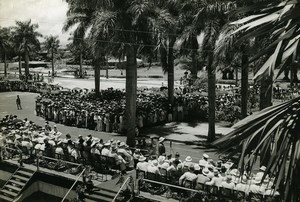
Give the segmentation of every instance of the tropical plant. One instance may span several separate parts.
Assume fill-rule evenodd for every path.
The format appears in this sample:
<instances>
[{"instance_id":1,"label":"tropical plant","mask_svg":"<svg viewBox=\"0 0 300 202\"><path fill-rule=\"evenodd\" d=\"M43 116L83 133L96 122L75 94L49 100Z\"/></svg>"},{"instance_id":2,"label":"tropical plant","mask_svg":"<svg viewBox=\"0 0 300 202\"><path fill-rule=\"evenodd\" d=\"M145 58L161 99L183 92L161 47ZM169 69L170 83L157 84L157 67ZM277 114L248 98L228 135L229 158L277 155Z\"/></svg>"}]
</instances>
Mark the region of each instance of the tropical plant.
<instances>
[{"instance_id":1,"label":"tropical plant","mask_svg":"<svg viewBox=\"0 0 300 202\"><path fill-rule=\"evenodd\" d=\"M223 151L230 155L239 154L239 167L242 171L246 169L252 171L254 163L258 157L263 162L266 167L265 175L262 180L265 178L267 173L275 177L275 189L279 189L285 201L300 201L300 195L299 190L300 186L300 182L297 177L300 173L300 140L299 135L300 123L299 119L300 115L300 98L296 98L276 106L270 107L252 116L248 117L239 123L234 131L213 143ZM233 33L238 37L237 43L248 38L258 38L266 35L269 36L268 42L264 47L262 43L261 49L257 54L250 58L250 62L260 60L264 60L263 64L259 67L254 76L254 77L271 92L273 88L262 79L268 79L270 84L297 58L297 51L299 47L300 31L299 27L300 15L300 1L285 0L279 3L265 4L260 3L249 7L243 8L242 11L246 11L252 14L232 23L242 25ZM275 68L280 69L276 75L273 73Z\"/></svg>"},{"instance_id":2,"label":"tropical plant","mask_svg":"<svg viewBox=\"0 0 300 202\"><path fill-rule=\"evenodd\" d=\"M1 28L0 26L0 51L3 55L4 61L4 75L6 78L7 74L7 52L12 48L11 45L10 32L9 28Z\"/></svg>"},{"instance_id":3,"label":"tropical plant","mask_svg":"<svg viewBox=\"0 0 300 202\"><path fill-rule=\"evenodd\" d=\"M210 142L215 139L215 102L216 94L215 90L216 80L216 67L214 63L214 55L215 45L220 33L221 27L225 24L227 19L226 12L236 7L234 1L218 1L212 0L208 1L203 1L199 2L191 1L191 4L186 6L192 7L190 8L196 11L195 12L192 19L193 27L188 29L192 30L188 36L194 37L198 34L203 33L203 39L202 46L200 51L203 57L207 59L206 66L208 77L208 87L209 111L208 120L209 124L208 135L208 141Z\"/></svg>"},{"instance_id":4,"label":"tropical plant","mask_svg":"<svg viewBox=\"0 0 300 202\"><path fill-rule=\"evenodd\" d=\"M23 21L16 21L16 26L13 27L13 36L15 40L16 44L16 45L20 51L20 52L24 52L25 64L25 73L27 80L29 76L29 55L31 52L35 52L39 50L40 48L40 43L38 39L38 37L43 37L40 33L36 31L39 27L38 24L32 24L30 20L22 22Z\"/></svg>"},{"instance_id":5,"label":"tropical plant","mask_svg":"<svg viewBox=\"0 0 300 202\"><path fill-rule=\"evenodd\" d=\"M168 23L170 18L166 11L158 8L155 1L141 1L137 0L125 1L110 0L102 1L68 1L68 3L76 2L76 7L80 7L91 11L92 21L90 35L92 43L92 46L96 46L96 53L100 53L99 59L103 53L113 55L126 56L126 114L125 119L127 127L127 144L134 147L135 141L136 115L136 101L137 79L137 62L136 60L137 52L144 47L151 45L148 41L153 38L153 31L155 28L159 28L158 23L161 22Z\"/></svg>"},{"instance_id":6,"label":"tropical plant","mask_svg":"<svg viewBox=\"0 0 300 202\"><path fill-rule=\"evenodd\" d=\"M60 40L59 42L58 36L54 36L50 35L45 38L46 40L45 39L44 45L46 50L51 53L51 60L52 72L52 76L56 75L55 74L54 69L54 56L55 58L54 54L57 53L59 46Z\"/></svg>"}]
</instances>

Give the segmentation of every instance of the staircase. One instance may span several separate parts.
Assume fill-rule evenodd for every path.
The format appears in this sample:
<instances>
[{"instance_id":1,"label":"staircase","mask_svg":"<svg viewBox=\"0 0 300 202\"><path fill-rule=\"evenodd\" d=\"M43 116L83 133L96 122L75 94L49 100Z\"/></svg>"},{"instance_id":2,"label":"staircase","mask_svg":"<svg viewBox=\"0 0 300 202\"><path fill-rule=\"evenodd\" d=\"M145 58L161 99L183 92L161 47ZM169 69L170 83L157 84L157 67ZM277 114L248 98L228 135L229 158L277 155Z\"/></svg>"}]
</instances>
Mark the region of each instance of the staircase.
<instances>
[{"instance_id":1,"label":"staircase","mask_svg":"<svg viewBox=\"0 0 300 202\"><path fill-rule=\"evenodd\" d=\"M86 197L85 200L87 202L100 202L98 201L105 202L111 202L114 198L117 193L116 191L111 190L103 188L102 188L98 191L93 191L93 193L89 195L86 194L85 197Z\"/></svg>"},{"instance_id":2,"label":"staircase","mask_svg":"<svg viewBox=\"0 0 300 202\"><path fill-rule=\"evenodd\" d=\"M13 174L11 177L5 184L0 191L0 201L7 202L11 202L15 199L17 198L24 188L35 172L35 171L30 170L22 167L19 167Z\"/></svg>"}]
</instances>

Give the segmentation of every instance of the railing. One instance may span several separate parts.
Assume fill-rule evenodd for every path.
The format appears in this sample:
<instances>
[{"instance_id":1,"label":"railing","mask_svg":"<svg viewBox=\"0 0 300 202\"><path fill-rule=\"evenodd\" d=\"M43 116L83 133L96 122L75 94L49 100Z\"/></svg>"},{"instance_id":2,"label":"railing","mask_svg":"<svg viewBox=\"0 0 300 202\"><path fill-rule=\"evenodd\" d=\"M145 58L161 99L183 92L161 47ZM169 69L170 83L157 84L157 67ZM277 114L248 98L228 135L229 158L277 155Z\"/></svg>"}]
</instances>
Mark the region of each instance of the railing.
<instances>
[{"instance_id":1,"label":"railing","mask_svg":"<svg viewBox=\"0 0 300 202\"><path fill-rule=\"evenodd\" d=\"M133 177L131 176L129 177L127 177L127 178L122 185L112 201L113 202L115 202L118 197L125 186L127 186L128 183L133 183ZM133 190L133 185L131 188L131 192L133 193L134 189Z\"/></svg>"},{"instance_id":2,"label":"railing","mask_svg":"<svg viewBox=\"0 0 300 202\"><path fill-rule=\"evenodd\" d=\"M60 201L63 202L64 201L73 188L83 174L85 172L86 168L83 169L83 170L77 178L71 187L65 195L63 199Z\"/></svg>"}]
</instances>

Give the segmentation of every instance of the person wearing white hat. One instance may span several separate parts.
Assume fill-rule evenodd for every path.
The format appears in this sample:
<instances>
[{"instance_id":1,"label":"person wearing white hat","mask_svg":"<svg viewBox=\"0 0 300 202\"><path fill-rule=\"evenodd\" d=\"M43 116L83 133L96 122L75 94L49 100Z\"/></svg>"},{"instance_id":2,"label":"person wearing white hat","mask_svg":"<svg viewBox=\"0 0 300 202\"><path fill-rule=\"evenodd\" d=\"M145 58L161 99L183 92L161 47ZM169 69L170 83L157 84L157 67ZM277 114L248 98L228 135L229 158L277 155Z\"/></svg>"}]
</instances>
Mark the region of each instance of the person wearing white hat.
<instances>
[{"instance_id":1,"label":"person wearing white hat","mask_svg":"<svg viewBox=\"0 0 300 202\"><path fill-rule=\"evenodd\" d=\"M62 146L62 141L59 141L57 144L55 151L55 154L63 155L64 153Z\"/></svg>"},{"instance_id":2,"label":"person wearing white hat","mask_svg":"<svg viewBox=\"0 0 300 202\"><path fill-rule=\"evenodd\" d=\"M133 168L134 166L134 161L133 156L128 153L126 149L125 150L126 144L124 142L120 142L119 147L117 150L118 154L120 154L128 164L128 166Z\"/></svg>"},{"instance_id":3,"label":"person wearing white hat","mask_svg":"<svg viewBox=\"0 0 300 202\"><path fill-rule=\"evenodd\" d=\"M263 186L261 186L261 180L263 179L259 178L255 178L255 180L253 180L249 188L249 192L252 193L253 193L251 199L252 200L253 198L253 201L258 201L262 198L260 196L264 194L265 192L265 187Z\"/></svg>"},{"instance_id":4,"label":"person wearing white hat","mask_svg":"<svg viewBox=\"0 0 300 202\"><path fill-rule=\"evenodd\" d=\"M188 188L190 188L191 185L187 182L193 182L197 179L197 175L194 172L194 167L192 164L189 168L189 171L185 172L179 179L179 185L182 185Z\"/></svg>"},{"instance_id":5,"label":"person wearing white hat","mask_svg":"<svg viewBox=\"0 0 300 202\"><path fill-rule=\"evenodd\" d=\"M149 164L150 163L146 162L146 157L142 156L140 156L139 159L139 161L136 166L136 170L139 170L147 172L147 171Z\"/></svg>"},{"instance_id":6,"label":"person wearing white hat","mask_svg":"<svg viewBox=\"0 0 300 202\"><path fill-rule=\"evenodd\" d=\"M101 155L106 156L108 156L110 152L110 144L111 146L110 142L106 142L103 146L103 148L101 152Z\"/></svg>"},{"instance_id":7,"label":"person wearing white hat","mask_svg":"<svg viewBox=\"0 0 300 202\"><path fill-rule=\"evenodd\" d=\"M214 175L211 180L211 181L205 183L208 185L212 185L217 186L219 187L224 179L223 177L219 175L219 171L216 169L214 169L213 174Z\"/></svg>"},{"instance_id":8,"label":"person wearing white hat","mask_svg":"<svg viewBox=\"0 0 300 202\"><path fill-rule=\"evenodd\" d=\"M154 173L155 174L159 174L160 175L161 174L158 167L158 161L157 160L153 160L148 166L147 168L147 172Z\"/></svg>"},{"instance_id":9,"label":"person wearing white hat","mask_svg":"<svg viewBox=\"0 0 300 202\"><path fill-rule=\"evenodd\" d=\"M183 163L184 167L189 167L195 164L192 162L192 157L191 156L187 156L185 159L185 161Z\"/></svg>"},{"instance_id":10,"label":"person wearing white hat","mask_svg":"<svg viewBox=\"0 0 300 202\"><path fill-rule=\"evenodd\" d=\"M255 175L255 178L262 178L266 170L266 167L265 166L261 166L258 173Z\"/></svg>"},{"instance_id":11,"label":"person wearing white hat","mask_svg":"<svg viewBox=\"0 0 300 202\"><path fill-rule=\"evenodd\" d=\"M158 149L158 155L162 155L162 154L166 153L166 151L165 147L163 143L165 139L164 137L160 137L158 141L159 142Z\"/></svg>"},{"instance_id":12,"label":"person wearing white hat","mask_svg":"<svg viewBox=\"0 0 300 202\"><path fill-rule=\"evenodd\" d=\"M247 195L249 191L249 189L250 187L248 183L248 179L246 175L243 175L241 178L240 182L236 184L235 190L246 193ZM240 197L242 197L241 195Z\"/></svg>"},{"instance_id":13,"label":"person wearing white hat","mask_svg":"<svg viewBox=\"0 0 300 202\"><path fill-rule=\"evenodd\" d=\"M232 191L235 187L235 185L232 180L232 176L231 175L227 175L225 178L225 179L220 185L220 187L223 187L228 189L232 189Z\"/></svg>"},{"instance_id":14,"label":"person wearing white hat","mask_svg":"<svg viewBox=\"0 0 300 202\"><path fill-rule=\"evenodd\" d=\"M210 174L210 170L209 172L208 168L204 168L202 171L202 173L198 174L197 177L197 182L196 189L198 189L198 190L202 188L198 185L198 183L201 184L205 184L205 183L210 181L211 179L207 176Z\"/></svg>"},{"instance_id":15,"label":"person wearing white hat","mask_svg":"<svg viewBox=\"0 0 300 202\"><path fill-rule=\"evenodd\" d=\"M203 167L207 167L209 163L208 160L209 156L207 154L203 154L202 159L199 160L199 164L201 168L202 167L203 169Z\"/></svg>"}]
</instances>

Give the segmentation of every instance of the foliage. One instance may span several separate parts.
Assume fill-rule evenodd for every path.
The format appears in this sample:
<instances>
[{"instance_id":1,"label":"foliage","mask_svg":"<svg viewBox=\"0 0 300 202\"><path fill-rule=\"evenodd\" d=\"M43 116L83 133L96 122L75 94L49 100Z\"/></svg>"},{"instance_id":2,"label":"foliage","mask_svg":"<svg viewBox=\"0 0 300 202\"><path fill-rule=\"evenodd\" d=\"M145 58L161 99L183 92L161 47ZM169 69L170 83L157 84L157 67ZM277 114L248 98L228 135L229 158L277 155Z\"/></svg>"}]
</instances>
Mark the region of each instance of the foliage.
<instances>
[{"instance_id":1,"label":"foliage","mask_svg":"<svg viewBox=\"0 0 300 202\"><path fill-rule=\"evenodd\" d=\"M23 21L16 21L16 27L15 25L12 29L12 33L15 43L16 46L18 50L18 52L24 52L26 48L29 52L36 52L40 50L40 43L38 37L42 37L42 36L39 32L35 31L39 28L38 24L32 24L30 20L22 22Z\"/></svg>"}]
</instances>

